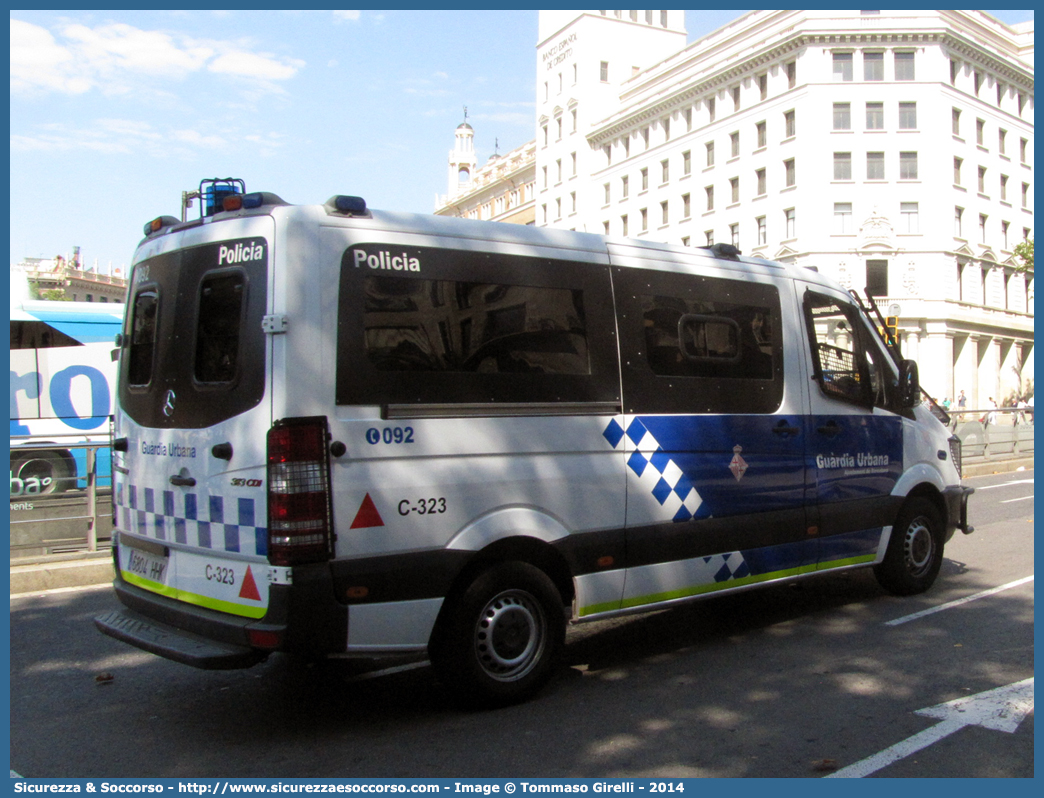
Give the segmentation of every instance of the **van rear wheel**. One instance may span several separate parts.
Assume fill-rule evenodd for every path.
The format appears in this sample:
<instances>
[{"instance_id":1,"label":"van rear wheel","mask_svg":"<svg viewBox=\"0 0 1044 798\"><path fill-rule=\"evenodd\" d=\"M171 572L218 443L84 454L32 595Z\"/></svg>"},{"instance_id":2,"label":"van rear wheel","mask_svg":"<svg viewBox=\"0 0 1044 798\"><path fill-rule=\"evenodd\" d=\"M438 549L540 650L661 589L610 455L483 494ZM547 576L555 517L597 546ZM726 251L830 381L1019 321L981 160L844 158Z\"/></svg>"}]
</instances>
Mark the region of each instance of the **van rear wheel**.
<instances>
[{"instance_id":1,"label":"van rear wheel","mask_svg":"<svg viewBox=\"0 0 1044 798\"><path fill-rule=\"evenodd\" d=\"M939 511L933 503L924 498L915 497L905 503L896 520L884 559L874 570L879 583L887 590L896 595L914 595L928 590L935 581L941 566L943 555L943 522Z\"/></svg>"},{"instance_id":2,"label":"van rear wheel","mask_svg":"<svg viewBox=\"0 0 1044 798\"><path fill-rule=\"evenodd\" d=\"M506 562L494 566L479 575L448 610L445 627L432 652L433 664L441 680L462 703L481 706L502 706L527 699L540 689L551 676L564 642L565 622L561 596L551 579L538 568L523 562Z\"/></svg>"}]
</instances>

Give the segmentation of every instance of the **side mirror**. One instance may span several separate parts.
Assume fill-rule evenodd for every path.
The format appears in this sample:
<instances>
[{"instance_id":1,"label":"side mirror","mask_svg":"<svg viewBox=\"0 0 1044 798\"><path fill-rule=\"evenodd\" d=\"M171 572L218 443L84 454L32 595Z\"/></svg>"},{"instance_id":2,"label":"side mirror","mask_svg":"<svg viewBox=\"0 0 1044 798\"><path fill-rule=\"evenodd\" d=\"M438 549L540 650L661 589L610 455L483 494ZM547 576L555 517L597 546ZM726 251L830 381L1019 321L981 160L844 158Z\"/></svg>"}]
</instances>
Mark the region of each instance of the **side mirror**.
<instances>
[{"instance_id":1,"label":"side mirror","mask_svg":"<svg viewBox=\"0 0 1044 798\"><path fill-rule=\"evenodd\" d=\"M921 393L918 374L918 367L915 361L907 359L901 361L899 368L898 391L899 404L901 408L912 408L921 403Z\"/></svg>"}]
</instances>

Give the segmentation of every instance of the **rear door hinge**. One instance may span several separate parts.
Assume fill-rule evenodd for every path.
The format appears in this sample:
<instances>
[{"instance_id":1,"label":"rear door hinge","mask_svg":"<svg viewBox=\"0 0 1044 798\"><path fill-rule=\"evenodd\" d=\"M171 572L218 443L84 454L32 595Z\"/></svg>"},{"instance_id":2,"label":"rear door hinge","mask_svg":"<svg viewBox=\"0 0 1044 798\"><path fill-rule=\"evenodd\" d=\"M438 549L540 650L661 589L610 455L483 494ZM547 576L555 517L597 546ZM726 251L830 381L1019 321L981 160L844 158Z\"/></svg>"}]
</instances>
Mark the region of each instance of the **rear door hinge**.
<instances>
[{"instance_id":1,"label":"rear door hinge","mask_svg":"<svg viewBox=\"0 0 1044 798\"><path fill-rule=\"evenodd\" d=\"M284 315L277 314L273 315L267 315L262 318L262 328L265 333L270 334L279 334L287 332L288 324L288 318Z\"/></svg>"}]
</instances>

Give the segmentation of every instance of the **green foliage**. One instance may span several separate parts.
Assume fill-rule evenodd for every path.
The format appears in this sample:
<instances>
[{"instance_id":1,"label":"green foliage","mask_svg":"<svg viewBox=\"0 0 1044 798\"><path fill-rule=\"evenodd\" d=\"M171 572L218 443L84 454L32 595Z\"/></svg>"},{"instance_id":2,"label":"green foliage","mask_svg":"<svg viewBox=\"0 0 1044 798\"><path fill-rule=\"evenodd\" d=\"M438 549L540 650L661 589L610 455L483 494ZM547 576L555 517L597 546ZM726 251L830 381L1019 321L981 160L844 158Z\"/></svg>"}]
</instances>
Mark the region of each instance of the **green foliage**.
<instances>
[{"instance_id":1,"label":"green foliage","mask_svg":"<svg viewBox=\"0 0 1044 798\"><path fill-rule=\"evenodd\" d=\"M1014 253L1021 261L1018 271L1033 271L1034 267L1033 259L1034 245L1033 239L1029 239L1021 242L1015 246Z\"/></svg>"}]
</instances>

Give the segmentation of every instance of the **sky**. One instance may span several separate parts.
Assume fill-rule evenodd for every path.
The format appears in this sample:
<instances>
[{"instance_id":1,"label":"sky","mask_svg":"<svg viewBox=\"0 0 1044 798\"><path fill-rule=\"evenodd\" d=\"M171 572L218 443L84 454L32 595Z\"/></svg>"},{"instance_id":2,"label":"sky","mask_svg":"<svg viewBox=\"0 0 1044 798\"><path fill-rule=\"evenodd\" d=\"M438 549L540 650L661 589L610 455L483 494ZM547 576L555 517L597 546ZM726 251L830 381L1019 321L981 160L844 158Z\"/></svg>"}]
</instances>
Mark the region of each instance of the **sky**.
<instances>
[{"instance_id":1,"label":"sky","mask_svg":"<svg viewBox=\"0 0 1044 798\"><path fill-rule=\"evenodd\" d=\"M429 213L447 186L447 158L466 105L480 165L498 148L501 155L534 138L537 11L208 11L11 11L10 105L10 263L29 257L67 256L79 245L84 266L125 272L147 221L161 215L179 216L181 195L209 177L242 177L248 191L269 191L294 204L319 204L336 194L362 195L372 208ZM694 42L745 11L686 11L688 39ZM1033 19L1033 11L989 11L1008 25Z\"/></svg>"}]
</instances>

